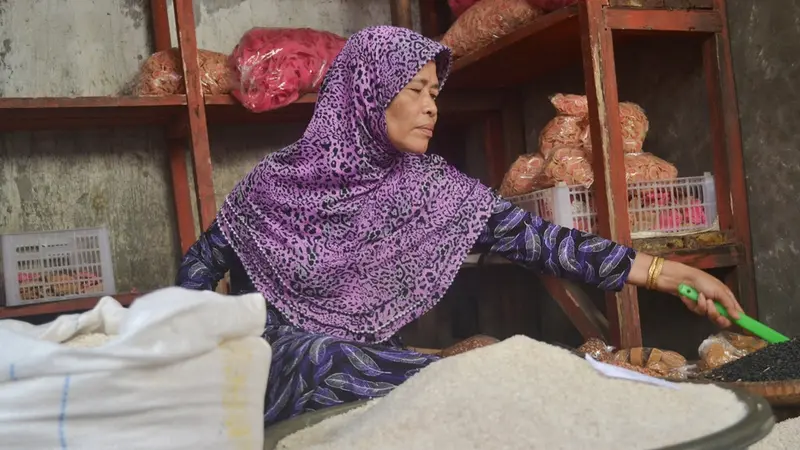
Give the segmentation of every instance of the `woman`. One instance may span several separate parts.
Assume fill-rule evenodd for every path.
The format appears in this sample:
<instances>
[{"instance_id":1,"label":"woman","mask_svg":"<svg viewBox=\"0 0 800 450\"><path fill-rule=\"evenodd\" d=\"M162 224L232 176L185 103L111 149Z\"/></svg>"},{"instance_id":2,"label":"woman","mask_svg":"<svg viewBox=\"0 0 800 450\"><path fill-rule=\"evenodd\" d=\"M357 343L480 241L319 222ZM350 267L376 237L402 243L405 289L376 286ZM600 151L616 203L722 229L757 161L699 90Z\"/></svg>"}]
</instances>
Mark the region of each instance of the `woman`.
<instances>
[{"instance_id":1,"label":"woman","mask_svg":"<svg viewBox=\"0 0 800 450\"><path fill-rule=\"evenodd\" d=\"M404 349L396 335L400 328L424 314L445 294L469 250L496 253L528 268L617 292L626 282L674 294L682 281L692 284L701 294L698 304L683 299L689 308L726 326L730 323L711 306L711 300L721 301L734 314L741 309L727 286L702 271L643 254L598 237L551 224L510 204L476 180L462 174L434 155L424 155L437 120L436 99L450 69L450 50L407 29L379 25L353 35L327 72L311 122L299 141L265 158L230 192L215 221L184 257L177 284L192 289L211 289L230 270L232 293L261 292L269 303L265 336L274 349L266 400L265 423L270 424L301 413L359 399L382 396L439 357Z\"/></svg>"}]
</instances>

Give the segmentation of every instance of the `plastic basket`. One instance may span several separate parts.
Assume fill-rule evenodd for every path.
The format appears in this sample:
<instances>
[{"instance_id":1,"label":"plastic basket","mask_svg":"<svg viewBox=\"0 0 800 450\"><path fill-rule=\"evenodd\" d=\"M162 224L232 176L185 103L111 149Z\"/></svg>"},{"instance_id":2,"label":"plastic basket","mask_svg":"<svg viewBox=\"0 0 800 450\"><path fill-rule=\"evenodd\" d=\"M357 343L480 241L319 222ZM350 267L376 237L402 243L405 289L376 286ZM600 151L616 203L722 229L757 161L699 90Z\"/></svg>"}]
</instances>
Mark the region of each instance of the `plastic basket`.
<instances>
[{"instance_id":1,"label":"plastic basket","mask_svg":"<svg viewBox=\"0 0 800 450\"><path fill-rule=\"evenodd\" d=\"M1 237L6 306L14 306L114 294L116 291L108 232L102 228L32 233L8 234Z\"/></svg>"},{"instance_id":2,"label":"plastic basket","mask_svg":"<svg viewBox=\"0 0 800 450\"><path fill-rule=\"evenodd\" d=\"M633 239L691 234L718 229L717 210L714 178L709 172L700 177L686 177L668 180L632 183L628 185L628 205L631 235ZM583 186L568 186L562 183L555 187L508 199L518 206L558 225L574 228L591 233L597 233L597 210L592 190Z\"/></svg>"}]
</instances>

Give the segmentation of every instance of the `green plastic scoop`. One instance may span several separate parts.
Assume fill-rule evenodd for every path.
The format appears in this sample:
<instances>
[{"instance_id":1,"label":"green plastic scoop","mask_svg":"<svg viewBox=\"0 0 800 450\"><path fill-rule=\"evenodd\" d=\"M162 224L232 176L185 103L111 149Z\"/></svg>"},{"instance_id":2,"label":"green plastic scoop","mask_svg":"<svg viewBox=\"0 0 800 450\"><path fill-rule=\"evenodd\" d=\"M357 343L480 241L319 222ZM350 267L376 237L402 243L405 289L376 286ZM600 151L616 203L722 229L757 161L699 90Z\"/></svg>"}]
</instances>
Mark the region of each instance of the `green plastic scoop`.
<instances>
[{"instance_id":1,"label":"green plastic scoop","mask_svg":"<svg viewBox=\"0 0 800 450\"><path fill-rule=\"evenodd\" d=\"M785 342L789 340L789 338L741 312L739 312L739 319L732 319L726 310L721 304L714 302L717 311L723 316L731 320L742 328L751 332L771 344ZM698 299L698 292L692 287L682 283L678 288L678 293L682 296L696 302Z\"/></svg>"}]
</instances>

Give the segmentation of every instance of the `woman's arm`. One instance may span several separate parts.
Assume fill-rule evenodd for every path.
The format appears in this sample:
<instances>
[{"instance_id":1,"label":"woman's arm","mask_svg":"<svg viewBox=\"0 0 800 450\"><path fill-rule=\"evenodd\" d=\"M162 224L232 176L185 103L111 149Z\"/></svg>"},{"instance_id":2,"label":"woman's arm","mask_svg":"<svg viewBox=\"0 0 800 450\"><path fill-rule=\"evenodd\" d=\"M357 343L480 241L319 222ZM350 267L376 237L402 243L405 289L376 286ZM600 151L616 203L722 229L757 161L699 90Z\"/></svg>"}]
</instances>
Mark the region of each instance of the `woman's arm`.
<instances>
[{"instance_id":1,"label":"woman's arm","mask_svg":"<svg viewBox=\"0 0 800 450\"><path fill-rule=\"evenodd\" d=\"M634 261L627 282L638 287L643 287L678 296L678 286L685 283L699 292L698 302L680 296L686 307L697 314L705 316L723 327L731 326L731 321L720 315L713 303L715 301L720 303L735 320L739 317L739 312L744 312L731 290L722 282L704 271L676 262L654 257L650 255L638 253Z\"/></svg>"},{"instance_id":2,"label":"woman's arm","mask_svg":"<svg viewBox=\"0 0 800 450\"><path fill-rule=\"evenodd\" d=\"M586 283L608 291L620 291L625 283L677 295L679 284L687 284L698 291L699 297L697 302L681 297L688 309L700 315L705 315L723 327L730 326L730 321L720 315L712 303L716 301L723 305L734 319L739 317L738 313L743 311L734 295L726 285L706 272L674 261L668 261L645 254L605 239L572 229L557 226L519 208L502 198L498 198L492 214L476 244L476 250L498 254L512 261L547 274Z\"/></svg>"},{"instance_id":3,"label":"woman's arm","mask_svg":"<svg viewBox=\"0 0 800 450\"><path fill-rule=\"evenodd\" d=\"M558 226L544 220L540 217L519 208L502 198L497 198L492 214L476 244L476 250L495 253L523 266L551 275L584 283L609 291L620 291L627 280L636 254L635 250L596 236L573 229Z\"/></svg>"},{"instance_id":4,"label":"woman's arm","mask_svg":"<svg viewBox=\"0 0 800 450\"><path fill-rule=\"evenodd\" d=\"M214 290L217 284L229 269L233 256L233 251L215 220L211 225L190 248L184 257L179 268L176 283L179 286L190 289L199 290Z\"/></svg>"}]
</instances>

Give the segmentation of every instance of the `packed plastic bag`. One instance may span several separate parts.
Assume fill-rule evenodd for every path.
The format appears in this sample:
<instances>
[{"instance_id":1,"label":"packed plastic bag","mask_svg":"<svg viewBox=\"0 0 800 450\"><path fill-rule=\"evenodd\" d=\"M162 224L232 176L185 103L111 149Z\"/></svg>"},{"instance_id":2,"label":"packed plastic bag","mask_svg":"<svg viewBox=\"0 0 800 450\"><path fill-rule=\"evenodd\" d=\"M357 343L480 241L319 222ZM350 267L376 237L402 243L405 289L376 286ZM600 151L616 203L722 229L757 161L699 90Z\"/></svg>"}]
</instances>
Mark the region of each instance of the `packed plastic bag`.
<instances>
[{"instance_id":1,"label":"packed plastic bag","mask_svg":"<svg viewBox=\"0 0 800 450\"><path fill-rule=\"evenodd\" d=\"M619 108L620 114L621 132L623 144L623 151L626 153L641 153L643 148L643 144L649 129L649 121L644 111L639 105L629 102L619 102ZM592 147L588 121L588 117L586 123L587 129L583 136L583 144L587 151L591 152Z\"/></svg>"},{"instance_id":2,"label":"packed plastic bag","mask_svg":"<svg viewBox=\"0 0 800 450\"><path fill-rule=\"evenodd\" d=\"M110 449L123 447L127 449L261 449L263 445L263 408L272 350L261 336L266 318L266 305L262 295L225 296L209 291L203 292L171 287L140 297L127 310L111 297L104 297L90 312L64 315L49 323L37 326L11 319L0 321L0 426L0 449Z\"/></svg>"},{"instance_id":3,"label":"packed plastic bag","mask_svg":"<svg viewBox=\"0 0 800 450\"><path fill-rule=\"evenodd\" d=\"M538 8L542 9L544 11L548 12L563 8L577 3L577 0L528 0L531 5Z\"/></svg>"},{"instance_id":4,"label":"packed plastic bag","mask_svg":"<svg viewBox=\"0 0 800 450\"><path fill-rule=\"evenodd\" d=\"M346 39L332 33L305 28L253 28L244 34L230 56L230 65L234 67L238 83L232 94L246 107L255 113L276 109L290 104L298 99L301 95L318 90L329 67L345 45Z\"/></svg>"},{"instance_id":5,"label":"packed plastic bag","mask_svg":"<svg viewBox=\"0 0 800 450\"><path fill-rule=\"evenodd\" d=\"M530 193L534 191L536 187L536 181L539 177L542 171L544 163L544 159L540 154L530 153L519 156L506 173L502 181L499 191L500 195L506 197L510 197L522 195Z\"/></svg>"},{"instance_id":6,"label":"packed plastic bag","mask_svg":"<svg viewBox=\"0 0 800 450\"><path fill-rule=\"evenodd\" d=\"M626 154L624 159L627 183L631 183L651 181L675 179L678 175L677 167L668 162L649 153L642 153L634 154Z\"/></svg>"},{"instance_id":7,"label":"packed plastic bag","mask_svg":"<svg viewBox=\"0 0 800 450\"><path fill-rule=\"evenodd\" d=\"M701 359L700 364L700 368L705 371L714 369L762 349L767 346L767 342L759 338L748 336L727 331L723 331L715 335L710 336L701 343L698 350Z\"/></svg>"},{"instance_id":8,"label":"packed plastic bag","mask_svg":"<svg viewBox=\"0 0 800 450\"><path fill-rule=\"evenodd\" d=\"M507 35L541 15L541 10L532 7L527 0L481 0L467 9L463 14L459 16L444 36L441 42L452 49L453 57L458 58L484 47L500 37Z\"/></svg>"},{"instance_id":9,"label":"packed plastic bag","mask_svg":"<svg viewBox=\"0 0 800 450\"><path fill-rule=\"evenodd\" d=\"M171 49L154 53L143 64L132 88L133 95L142 96L159 96L179 94L185 94L185 88L182 75L182 64L178 48ZM217 95L230 93L235 84L235 75L228 65L227 55L206 50L198 49L198 62L200 71L202 91L206 95Z\"/></svg>"},{"instance_id":10,"label":"packed plastic bag","mask_svg":"<svg viewBox=\"0 0 800 450\"><path fill-rule=\"evenodd\" d=\"M676 380L684 380L696 375L696 365L689 364L683 356L676 352L647 347L639 347L616 350L598 338L590 338L577 350L590 356L596 360L628 369L651 376Z\"/></svg>"},{"instance_id":11,"label":"packed plastic bag","mask_svg":"<svg viewBox=\"0 0 800 450\"><path fill-rule=\"evenodd\" d=\"M536 189L551 187L561 182L571 185L581 185L588 188L593 184L594 178L590 159L581 147L565 147L555 148L545 162L542 172L539 178L533 183Z\"/></svg>"}]
</instances>

